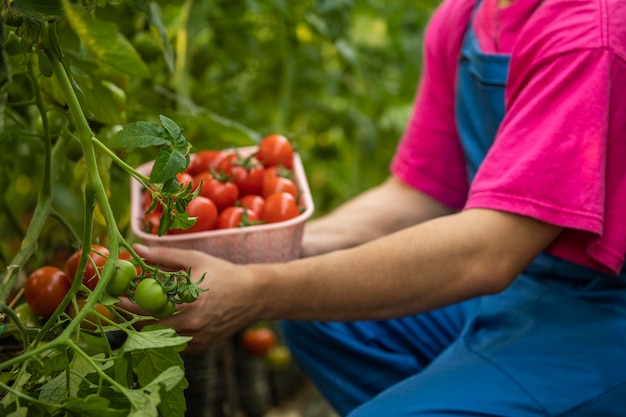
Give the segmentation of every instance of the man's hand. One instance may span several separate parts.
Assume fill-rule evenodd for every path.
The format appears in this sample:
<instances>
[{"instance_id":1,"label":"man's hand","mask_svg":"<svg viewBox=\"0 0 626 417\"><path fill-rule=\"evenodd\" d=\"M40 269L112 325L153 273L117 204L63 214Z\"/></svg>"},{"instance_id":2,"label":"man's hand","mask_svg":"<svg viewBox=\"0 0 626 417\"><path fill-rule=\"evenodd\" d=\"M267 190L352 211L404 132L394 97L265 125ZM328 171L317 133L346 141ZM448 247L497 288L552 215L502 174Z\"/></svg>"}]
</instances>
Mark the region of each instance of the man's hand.
<instances>
[{"instance_id":1,"label":"man's hand","mask_svg":"<svg viewBox=\"0 0 626 417\"><path fill-rule=\"evenodd\" d=\"M136 252L150 264L155 265L166 270L191 269L192 274L191 279L196 282L205 274L204 279L200 285L204 290L195 302L177 305L177 314L160 322L173 328L181 335L193 337L188 346L188 351L202 351L231 335L254 319L254 304L248 296L252 288L251 275L246 268L206 254L198 251L160 247L148 247L141 245L135 245ZM149 315L125 297L119 305L128 311L139 314Z\"/></svg>"}]
</instances>

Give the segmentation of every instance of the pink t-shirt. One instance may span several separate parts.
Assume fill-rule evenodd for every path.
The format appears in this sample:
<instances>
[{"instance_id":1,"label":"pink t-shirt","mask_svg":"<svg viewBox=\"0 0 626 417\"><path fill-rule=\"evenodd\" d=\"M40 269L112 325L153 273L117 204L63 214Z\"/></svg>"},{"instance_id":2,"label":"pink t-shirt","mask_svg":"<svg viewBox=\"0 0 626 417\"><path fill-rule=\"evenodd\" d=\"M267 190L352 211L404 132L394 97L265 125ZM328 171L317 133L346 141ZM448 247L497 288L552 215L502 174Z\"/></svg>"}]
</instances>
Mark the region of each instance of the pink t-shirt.
<instances>
[{"instance_id":1,"label":"pink t-shirt","mask_svg":"<svg viewBox=\"0 0 626 417\"><path fill-rule=\"evenodd\" d=\"M576 263L615 273L622 269L626 252L626 3L622 0L516 0L506 9L497 9L496 0L483 0L472 25L482 49L487 53L509 54L511 58L505 97L506 113L495 139L472 184L468 184L463 154L455 124L454 94L460 49L475 0L445 0L433 16L426 33L425 63L416 98L413 113L391 166L392 173L400 179L455 209L488 208L521 214L567 228L549 249L550 253Z\"/></svg>"}]
</instances>

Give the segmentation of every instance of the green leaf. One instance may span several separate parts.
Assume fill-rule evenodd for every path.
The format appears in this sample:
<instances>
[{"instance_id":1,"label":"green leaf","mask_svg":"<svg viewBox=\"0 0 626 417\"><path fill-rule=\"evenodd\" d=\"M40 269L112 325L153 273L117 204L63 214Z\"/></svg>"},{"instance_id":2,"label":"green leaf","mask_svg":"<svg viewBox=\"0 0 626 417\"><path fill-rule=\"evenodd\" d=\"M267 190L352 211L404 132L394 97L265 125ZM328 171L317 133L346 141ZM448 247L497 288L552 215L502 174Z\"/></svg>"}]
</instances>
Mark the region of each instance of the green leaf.
<instances>
[{"instance_id":1,"label":"green leaf","mask_svg":"<svg viewBox=\"0 0 626 417\"><path fill-rule=\"evenodd\" d=\"M124 147L129 151L138 147L142 148L161 145L168 144L167 133L159 124L151 122L141 121L125 125L122 130L118 131L109 143L109 147L116 148Z\"/></svg>"},{"instance_id":2,"label":"green leaf","mask_svg":"<svg viewBox=\"0 0 626 417\"><path fill-rule=\"evenodd\" d=\"M178 192L181 187L176 178L173 177L163 182L162 188L162 192L167 193L173 194Z\"/></svg>"},{"instance_id":3,"label":"green leaf","mask_svg":"<svg viewBox=\"0 0 626 417\"><path fill-rule=\"evenodd\" d=\"M40 27L30 20L26 20L17 28L16 33L21 39L21 47L24 52L30 52L34 43L38 41L40 34Z\"/></svg>"},{"instance_id":4,"label":"green leaf","mask_svg":"<svg viewBox=\"0 0 626 417\"><path fill-rule=\"evenodd\" d=\"M76 397L80 384L86 375L96 371L81 355L75 355L70 364L70 373L68 378L65 370L60 373L54 378L44 385L43 385L39 394L39 400L54 403L61 403L66 397Z\"/></svg>"},{"instance_id":5,"label":"green leaf","mask_svg":"<svg viewBox=\"0 0 626 417\"><path fill-rule=\"evenodd\" d=\"M163 385L167 391L170 391L182 382L185 387L189 385L185 382L183 382L185 377L184 366L182 360L177 360L175 365L155 373L154 377L148 385L143 388L147 388L158 385ZM166 359L181 358L173 348L169 354L161 356L158 361L150 361L149 369L143 369L141 365L137 368L142 368L140 371L142 375L147 375L150 370L154 371L160 366L163 361L161 359ZM147 351L151 356L157 356L153 354L158 353L158 351Z\"/></svg>"},{"instance_id":6,"label":"green leaf","mask_svg":"<svg viewBox=\"0 0 626 417\"><path fill-rule=\"evenodd\" d=\"M62 16L62 9L59 0L14 0L11 4L12 11L33 20L44 21L56 20Z\"/></svg>"},{"instance_id":7,"label":"green leaf","mask_svg":"<svg viewBox=\"0 0 626 417\"><path fill-rule=\"evenodd\" d=\"M143 391L126 391L126 395L132 398L132 400L135 405L132 411L127 417L158 417L157 407L161 401L160 390Z\"/></svg>"},{"instance_id":8,"label":"green leaf","mask_svg":"<svg viewBox=\"0 0 626 417\"><path fill-rule=\"evenodd\" d=\"M6 415L8 417L27 417L28 413L28 408L24 407L20 407L15 410L15 411L11 413ZM2 414L0 414L0 415L4 415Z\"/></svg>"},{"instance_id":9,"label":"green leaf","mask_svg":"<svg viewBox=\"0 0 626 417\"><path fill-rule=\"evenodd\" d=\"M36 53L37 51L37 59L38 67L42 75L46 77L50 77L54 74L49 60L47 56L41 48L37 48Z\"/></svg>"},{"instance_id":10,"label":"green leaf","mask_svg":"<svg viewBox=\"0 0 626 417\"><path fill-rule=\"evenodd\" d=\"M131 352L137 350L143 350L153 348L171 347L176 346L181 346L191 340L191 337L178 336L174 329L160 326L147 326L140 332L133 332L129 333L128 337L123 346L125 352Z\"/></svg>"},{"instance_id":11,"label":"green leaf","mask_svg":"<svg viewBox=\"0 0 626 417\"><path fill-rule=\"evenodd\" d=\"M150 177L150 181L154 183L160 183L174 177L178 173L184 171L188 163L187 156L183 154L179 151L174 149L163 147L159 151L155 160Z\"/></svg>"},{"instance_id":12,"label":"green leaf","mask_svg":"<svg viewBox=\"0 0 626 417\"><path fill-rule=\"evenodd\" d=\"M90 15L72 7L67 0L63 0L63 7L68 21L74 30L83 41L87 47L98 59L102 63L134 77L147 77L149 74L149 70L137 52L132 45L119 31L116 25L110 22L100 20Z\"/></svg>"},{"instance_id":13,"label":"green leaf","mask_svg":"<svg viewBox=\"0 0 626 417\"><path fill-rule=\"evenodd\" d=\"M89 417L122 417L127 414L127 410L109 408L110 401L108 399L95 395L90 395L84 398L72 397L63 403L63 407L68 410L78 413L80 416Z\"/></svg>"},{"instance_id":14,"label":"green leaf","mask_svg":"<svg viewBox=\"0 0 626 417\"><path fill-rule=\"evenodd\" d=\"M169 133L171 137L175 140L181 136L182 134L183 129L177 125L174 121L167 117L163 115L160 115L159 118L161 122L165 128Z\"/></svg>"},{"instance_id":15,"label":"green leaf","mask_svg":"<svg viewBox=\"0 0 626 417\"><path fill-rule=\"evenodd\" d=\"M169 227L171 229L180 229L185 230L190 228L196 223L197 217L191 217L185 212L181 212L179 213L175 213L172 219L171 223Z\"/></svg>"},{"instance_id":16,"label":"green leaf","mask_svg":"<svg viewBox=\"0 0 626 417\"><path fill-rule=\"evenodd\" d=\"M83 100L92 120L104 124L115 125L124 123L124 104L120 104L113 89L110 82L104 81L96 74L98 66L90 62L73 58L72 61L72 77L83 93Z\"/></svg>"},{"instance_id":17,"label":"green leaf","mask_svg":"<svg viewBox=\"0 0 626 417\"><path fill-rule=\"evenodd\" d=\"M174 64L175 60L172 46L169 40L167 29L163 22L159 5L155 2L150 2L148 17L149 22L157 29L162 48L164 58L170 73L174 73Z\"/></svg>"},{"instance_id":18,"label":"green leaf","mask_svg":"<svg viewBox=\"0 0 626 417\"><path fill-rule=\"evenodd\" d=\"M160 349L154 349L137 352L133 355L133 361L137 364L134 369L139 385L144 389L153 389L162 386L165 388L161 392L161 396L162 400L159 406L159 410L163 417L170 417L183 416L186 408L184 394L184 389L188 388L188 383L185 378L184 365L179 353L181 349L165 348Z\"/></svg>"}]
</instances>

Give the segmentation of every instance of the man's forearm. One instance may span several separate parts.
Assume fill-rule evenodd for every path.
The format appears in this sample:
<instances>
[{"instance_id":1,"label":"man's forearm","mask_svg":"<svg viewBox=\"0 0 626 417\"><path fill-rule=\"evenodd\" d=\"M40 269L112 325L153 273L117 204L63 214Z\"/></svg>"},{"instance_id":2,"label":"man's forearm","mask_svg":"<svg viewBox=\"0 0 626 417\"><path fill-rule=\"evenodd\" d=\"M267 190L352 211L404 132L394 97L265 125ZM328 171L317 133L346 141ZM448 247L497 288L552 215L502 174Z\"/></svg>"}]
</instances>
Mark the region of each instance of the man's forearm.
<instances>
[{"instance_id":1,"label":"man's forearm","mask_svg":"<svg viewBox=\"0 0 626 417\"><path fill-rule=\"evenodd\" d=\"M471 210L465 212L436 219L354 248L280 265L259 265L254 267L258 285L259 298L264 303L258 306L261 317L329 321L382 319L417 313L447 305L477 296L502 291L522 269L556 237L560 228L517 215L487 210Z\"/></svg>"},{"instance_id":2,"label":"man's forearm","mask_svg":"<svg viewBox=\"0 0 626 417\"><path fill-rule=\"evenodd\" d=\"M303 256L312 256L340 249L353 247L433 218L451 213L450 209L426 195L402 183L398 179L391 177L381 185L367 191L342 205L329 214L310 222L306 225L303 240Z\"/></svg>"}]
</instances>

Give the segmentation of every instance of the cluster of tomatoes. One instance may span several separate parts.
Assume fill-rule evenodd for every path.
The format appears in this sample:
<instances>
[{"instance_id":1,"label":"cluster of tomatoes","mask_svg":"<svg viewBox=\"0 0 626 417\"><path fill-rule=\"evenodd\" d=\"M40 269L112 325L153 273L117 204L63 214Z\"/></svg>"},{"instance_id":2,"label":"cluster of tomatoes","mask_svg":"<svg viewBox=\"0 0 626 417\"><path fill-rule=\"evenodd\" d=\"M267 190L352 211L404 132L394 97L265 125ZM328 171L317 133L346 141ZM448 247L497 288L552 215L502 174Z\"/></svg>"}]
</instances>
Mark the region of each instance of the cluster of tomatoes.
<instances>
[{"instance_id":1,"label":"cluster of tomatoes","mask_svg":"<svg viewBox=\"0 0 626 417\"><path fill-rule=\"evenodd\" d=\"M298 200L300 191L293 177L294 150L289 140L282 135L272 134L263 138L258 145L258 151L250 155L241 155L236 149L216 150L204 150L195 154L185 172L177 174L178 182L184 187L192 184L192 190L198 190L198 194L187 206L186 211L190 217L196 217L196 223L189 229L171 229L166 233L173 234L188 233L250 226L258 224L282 222L296 217L302 212ZM155 208L144 216L144 230L149 233L157 234L161 216L164 212L158 203ZM145 191L143 205L145 212L152 206L152 194Z\"/></svg>"},{"instance_id":2,"label":"cluster of tomatoes","mask_svg":"<svg viewBox=\"0 0 626 417\"><path fill-rule=\"evenodd\" d=\"M82 274L77 277L77 272L83 249L76 250L66 261L63 269L53 266L43 266L35 270L28 276L24 288L24 296L28 305L36 315L46 318L51 316L69 291L74 279L80 279L83 285L91 290L95 289L99 279L101 270L109 256L109 250L103 246L95 244L90 247L89 257ZM124 251L116 262L116 271L107 286L107 292L114 296L120 296L126 294L127 290L131 283L138 275L137 267L129 260L131 255ZM97 304L95 309L101 314L110 318L111 314L107 307ZM68 314L72 317L77 314L73 306L68 309ZM82 297L77 301L79 309L84 303L86 298Z\"/></svg>"},{"instance_id":3,"label":"cluster of tomatoes","mask_svg":"<svg viewBox=\"0 0 626 417\"><path fill-rule=\"evenodd\" d=\"M276 332L273 328L262 323L259 323L245 329L241 334L241 342L243 347L248 354L255 357L263 357L271 368L276 369L281 369L288 365L291 361L291 352L287 346L279 342Z\"/></svg>"}]
</instances>

